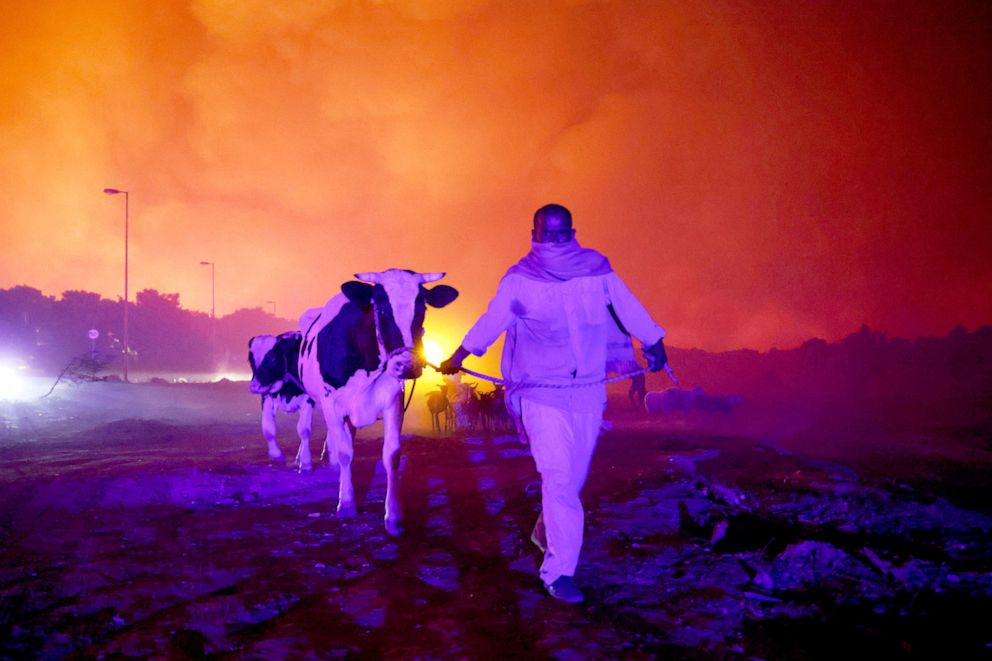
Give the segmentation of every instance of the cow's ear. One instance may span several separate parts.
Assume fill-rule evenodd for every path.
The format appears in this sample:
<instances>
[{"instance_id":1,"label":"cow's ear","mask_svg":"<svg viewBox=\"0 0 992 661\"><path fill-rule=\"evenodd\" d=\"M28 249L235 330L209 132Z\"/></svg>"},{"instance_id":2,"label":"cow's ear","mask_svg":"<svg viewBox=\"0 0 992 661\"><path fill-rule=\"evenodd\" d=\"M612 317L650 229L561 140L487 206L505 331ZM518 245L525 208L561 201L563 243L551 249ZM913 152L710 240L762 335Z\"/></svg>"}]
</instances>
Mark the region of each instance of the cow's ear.
<instances>
[{"instance_id":1,"label":"cow's ear","mask_svg":"<svg viewBox=\"0 0 992 661\"><path fill-rule=\"evenodd\" d=\"M457 298L460 293L454 288L447 285L439 285L430 289L424 288L424 294L426 303L431 306L437 308L443 308Z\"/></svg>"},{"instance_id":2,"label":"cow's ear","mask_svg":"<svg viewBox=\"0 0 992 661\"><path fill-rule=\"evenodd\" d=\"M341 289L350 302L363 307L371 303L374 285L356 281L350 281L345 283L341 287Z\"/></svg>"}]
</instances>

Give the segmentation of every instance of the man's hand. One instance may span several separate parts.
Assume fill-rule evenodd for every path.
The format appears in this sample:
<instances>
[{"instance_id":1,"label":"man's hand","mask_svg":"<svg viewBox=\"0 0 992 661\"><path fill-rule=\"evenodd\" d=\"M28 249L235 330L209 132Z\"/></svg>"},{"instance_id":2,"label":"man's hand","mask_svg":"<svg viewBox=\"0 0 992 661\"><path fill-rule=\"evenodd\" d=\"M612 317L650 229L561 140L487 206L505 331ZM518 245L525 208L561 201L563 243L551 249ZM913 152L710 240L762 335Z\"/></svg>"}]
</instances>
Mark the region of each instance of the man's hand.
<instances>
[{"instance_id":1,"label":"man's hand","mask_svg":"<svg viewBox=\"0 0 992 661\"><path fill-rule=\"evenodd\" d=\"M655 344L644 349L643 353L648 362L648 366L651 372L658 372L662 370L668 361L667 355L664 347L662 338Z\"/></svg>"},{"instance_id":2,"label":"man's hand","mask_svg":"<svg viewBox=\"0 0 992 661\"><path fill-rule=\"evenodd\" d=\"M463 361L470 353L460 345L449 358L441 363L437 370L443 374L451 375L460 371Z\"/></svg>"}]
</instances>

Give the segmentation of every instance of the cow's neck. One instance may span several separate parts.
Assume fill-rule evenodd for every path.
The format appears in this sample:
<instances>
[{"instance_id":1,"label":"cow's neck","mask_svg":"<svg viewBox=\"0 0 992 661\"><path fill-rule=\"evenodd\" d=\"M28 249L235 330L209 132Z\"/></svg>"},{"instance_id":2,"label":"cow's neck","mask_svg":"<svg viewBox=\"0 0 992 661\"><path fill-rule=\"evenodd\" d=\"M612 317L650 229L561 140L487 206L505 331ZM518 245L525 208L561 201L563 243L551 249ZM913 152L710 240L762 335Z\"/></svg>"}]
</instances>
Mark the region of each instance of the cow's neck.
<instances>
[{"instance_id":1,"label":"cow's neck","mask_svg":"<svg viewBox=\"0 0 992 661\"><path fill-rule=\"evenodd\" d=\"M375 336L379 354L379 366L381 369L385 369L388 358L388 353L385 347L382 330L380 324L378 311L374 302L372 308L372 313Z\"/></svg>"}]
</instances>

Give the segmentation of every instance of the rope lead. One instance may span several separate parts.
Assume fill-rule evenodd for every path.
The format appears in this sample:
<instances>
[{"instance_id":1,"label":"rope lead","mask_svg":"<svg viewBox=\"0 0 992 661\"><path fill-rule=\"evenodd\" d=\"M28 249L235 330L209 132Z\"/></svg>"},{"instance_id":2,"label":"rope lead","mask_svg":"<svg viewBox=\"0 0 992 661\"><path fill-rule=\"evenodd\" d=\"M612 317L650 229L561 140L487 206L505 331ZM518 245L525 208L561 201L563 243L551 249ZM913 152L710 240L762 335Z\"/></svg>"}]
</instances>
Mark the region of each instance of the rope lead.
<instances>
[{"instance_id":1,"label":"rope lead","mask_svg":"<svg viewBox=\"0 0 992 661\"><path fill-rule=\"evenodd\" d=\"M651 368L643 368L620 375L602 379L592 382L569 384L545 384L521 382L513 383L503 379L479 373L461 366L460 371L475 377L492 383L506 386L511 383L516 388L541 388L562 389L595 386L608 384L620 381L649 372ZM666 362L664 369L675 385L679 383L670 367ZM438 367L431 363L425 363L436 371L440 371Z\"/></svg>"}]
</instances>

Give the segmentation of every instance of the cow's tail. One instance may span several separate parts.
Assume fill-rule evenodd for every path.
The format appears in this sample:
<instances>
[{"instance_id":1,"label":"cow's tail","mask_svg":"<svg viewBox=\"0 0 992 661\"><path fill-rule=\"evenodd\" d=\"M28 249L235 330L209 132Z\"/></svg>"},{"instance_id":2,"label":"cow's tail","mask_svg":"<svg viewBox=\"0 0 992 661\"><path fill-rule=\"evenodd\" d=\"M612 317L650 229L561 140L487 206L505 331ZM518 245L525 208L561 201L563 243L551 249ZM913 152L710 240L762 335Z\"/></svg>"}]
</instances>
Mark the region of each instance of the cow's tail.
<instances>
[{"instance_id":1,"label":"cow's tail","mask_svg":"<svg viewBox=\"0 0 992 661\"><path fill-rule=\"evenodd\" d=\"M338 462L337 453L334 449L329 447L329 433L324 439L321 457L321 461L327 461L330 465L334 467L338 466Z\"/></svg>"}]
</instances>

